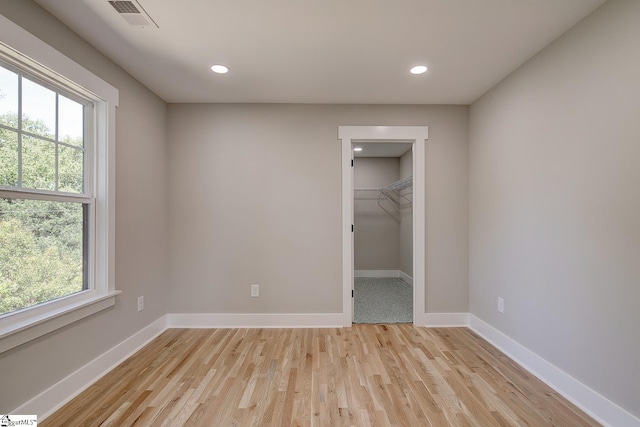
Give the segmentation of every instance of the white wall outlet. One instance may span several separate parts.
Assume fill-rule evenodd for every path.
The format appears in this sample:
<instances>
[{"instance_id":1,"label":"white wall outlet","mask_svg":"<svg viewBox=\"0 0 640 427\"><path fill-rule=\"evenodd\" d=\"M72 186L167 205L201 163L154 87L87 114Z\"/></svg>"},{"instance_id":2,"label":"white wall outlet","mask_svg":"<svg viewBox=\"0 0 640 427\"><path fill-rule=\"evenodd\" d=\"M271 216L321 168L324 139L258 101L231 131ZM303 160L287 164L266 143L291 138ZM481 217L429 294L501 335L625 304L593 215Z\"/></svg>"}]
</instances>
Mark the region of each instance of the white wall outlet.
<instances>
[{"instance_id":1,"label":"white wall outlet","mask_svg":"<svg viewBox=\"0 0 640 427\"><path fill-rule=\"evenodd\" d=\"M137 311L139 312L144 310L144 296L140 296L138 297L137 306Z\"/></svg>"},{"instance_id":2,"label":"white wall outlet","mask_svg":"<svg viewBox=\"0 0 640 427\"><path fill-rule=\"evenodd\" d=\"M500 297L498 297L498 312L505 314L504 313L504 299Z\"/></svg>"},{"instance_id":3,"label":"white wall outlet","mask_svg":"<svg viewBox=\"0 0 640 427\"><path fill-rule=\"evenodd\" d=\"M251 287L251 297L259 297L259 285L257 284L252 284Z\"/></svg>"}]
</instances>

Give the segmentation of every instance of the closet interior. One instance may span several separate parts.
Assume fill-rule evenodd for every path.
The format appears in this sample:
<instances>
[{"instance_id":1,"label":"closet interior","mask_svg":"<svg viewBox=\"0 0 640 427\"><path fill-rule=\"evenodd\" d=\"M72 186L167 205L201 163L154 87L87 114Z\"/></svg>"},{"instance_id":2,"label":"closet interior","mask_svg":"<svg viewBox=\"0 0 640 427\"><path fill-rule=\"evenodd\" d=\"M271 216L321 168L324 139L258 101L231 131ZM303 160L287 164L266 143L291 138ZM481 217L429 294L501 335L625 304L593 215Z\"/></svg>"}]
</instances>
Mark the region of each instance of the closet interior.
<instances>
[{"instance_id":1,"label":"closet interior","mask_svg":"<svg viewBox=\"0 0 640 427\"><path fill-rule=\"evenodd\" d=\"M401 214L404 209L411 208L412 204L413 182L413 175L409 175L390 184L379 188L354 188L355 200L369 200L373 199L377 200L377 205L392 217L399 221L401 220Z\"/></svg>"},{"instance_id":2,"label":"closet interior","mask_svg":"<svg viewBox=\"0 0 640 427\"><path fill-rule=\"evenodd\" d=\"M363 149L354 155L354 323L411 323L413 314L413 293L412 284L413 264L413 226L412 222L413 182L413 172L412 145L397 143L390 144L376 143L358 147Z\"/></svg>"}]
</instances>

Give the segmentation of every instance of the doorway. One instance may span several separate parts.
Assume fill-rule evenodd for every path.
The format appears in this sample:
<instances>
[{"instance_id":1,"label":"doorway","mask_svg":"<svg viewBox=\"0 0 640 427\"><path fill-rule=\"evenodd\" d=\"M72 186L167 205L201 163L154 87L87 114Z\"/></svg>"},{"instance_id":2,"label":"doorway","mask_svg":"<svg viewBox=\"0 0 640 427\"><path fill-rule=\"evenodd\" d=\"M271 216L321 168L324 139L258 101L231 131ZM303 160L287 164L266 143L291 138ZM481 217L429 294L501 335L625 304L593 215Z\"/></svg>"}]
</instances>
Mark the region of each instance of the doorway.
<instances>
[{"instance_id":1,"label":"doorway","mask_svg":"<svg viewBox=\"0 0 640 427\"><path fill-rule=\"evenodd\" d=\"M413 323L413 237L412 224L413 178L412 143L358 143L353 145L354 159L354 286L353 323L378 324Z\"/></svg>"},{"instance_id":2,"label":"doorway","mask_svg":"<svg viewBox=\"0 0 640 427\"><path fill-rule=\"evenodd\" d=\"M413 156L413 201L412 206L413 216L412 220L413 238L413 325L424 326L425 306L425 204L426 195L425 184L425 145L428 138L428 128L424 126L338 126L338 137L341 141L342 175L342 228L343 268L342 280L343 284L343 325L349 327L353 324L354 302L353 298L354 292L354 199L353 144L373 143L386 144L411 144Z\"/></svg>"}]
</instances>

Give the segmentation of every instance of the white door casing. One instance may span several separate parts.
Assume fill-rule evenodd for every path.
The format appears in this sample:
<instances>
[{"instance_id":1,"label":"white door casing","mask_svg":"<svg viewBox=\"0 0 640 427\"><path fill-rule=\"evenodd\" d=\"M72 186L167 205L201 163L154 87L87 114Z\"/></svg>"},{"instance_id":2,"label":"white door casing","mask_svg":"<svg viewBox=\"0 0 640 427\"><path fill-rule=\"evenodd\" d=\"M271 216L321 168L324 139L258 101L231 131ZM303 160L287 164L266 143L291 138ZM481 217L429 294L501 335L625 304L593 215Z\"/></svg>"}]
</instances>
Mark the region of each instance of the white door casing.
<instances>
[{"instance_id":1,"label":"white door casing","mask_svg":"<svg viewBox=\"0 0 640 427\"><path fill-rule=\"evenodd\" d=\"M425 147L428 136L428 126L338 126L338 138L341 142L342 180L342 230L343 268L342 278L343 284L343 325L351 328L353 316L353 301L352 294L354 275L353 235L352 228L354 207L353 186L352 143L413 143L413 250L413 323L417 326L425 326L425 303L426 281L425 257L426 253L426 224Z\"/></svg>"}]
</instances>

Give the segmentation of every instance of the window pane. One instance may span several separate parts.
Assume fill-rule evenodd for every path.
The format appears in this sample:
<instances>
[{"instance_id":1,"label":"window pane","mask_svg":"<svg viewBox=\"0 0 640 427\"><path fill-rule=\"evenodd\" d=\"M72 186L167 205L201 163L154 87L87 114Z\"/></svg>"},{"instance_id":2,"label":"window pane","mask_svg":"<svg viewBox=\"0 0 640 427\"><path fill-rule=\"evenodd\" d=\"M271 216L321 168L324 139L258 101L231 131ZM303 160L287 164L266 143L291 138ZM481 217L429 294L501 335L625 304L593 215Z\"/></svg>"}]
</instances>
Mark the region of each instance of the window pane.
<instances>
[{"instance_id":1,"label":"window pane","mask_svg":"<svg viewBox=\"0 0 640 427\"><path fill-rule=\"evenodd\" d=\"M56 93L44 87L25 78L22 78L22 129L26 131L50 138L55 138L56 108Z\"/></svg>"},{"instance_id":2,"label":"window pane","mask_svg":"<svg viewBox=\"0 0 640 427\"><path fill-rule=\"evenodd\" d=\"M31 137L23 136L22 141L22 186L27 188L55 191L55 143L50 142Z\"/></svg>"},{"instance_id":3,"label":"window pane","mask_svg":"<svg viewBox=\"0 0 640 427\"><path fill-rule=\"evenodd\" d=\"M59 145L59 164L58 168L59 178L59 187L57 191L73 193L83 193L83 150L72 148Z\"/></svg>"},{"instance_id":4,"label":"window pane","mask_svg":"<svg viewBox=\"0 0 640 427\"><path fill-rule=\"evenodd\" d=\"M0 66L0 124L17 128L18 102L18 75Z\"/></svg>"},{"instance_id":5,"label":"window pane","mask_svg":"<svg viewBox=\"0 0 640 427\"><path fill-rule=\"evenodd\" d=\"M0 186L18 186L18 137L17 133L1 128L0 129Z\"/></svg>"},{"instance_id":6,"label":"window pane","mask_svg":"<svg viewBox=\"0 0 640 427\"><path fill-rule=\"evenodd\" d=\"M62 142L79 146L83 146L83 105L67 98L59 94L58 109L59 119L58 140Z\"/></svg>"},{"instance_id":7,"label":"window pane","mask_svg":"<svg viewBox=\"0 0 640 427\"><path fill-rule=\"evenodd\" d=\"M81 291L84 287L84 212L83 204L77 203L10 199L0 198L0 315Z\"/></svg>"}]
</instances>

